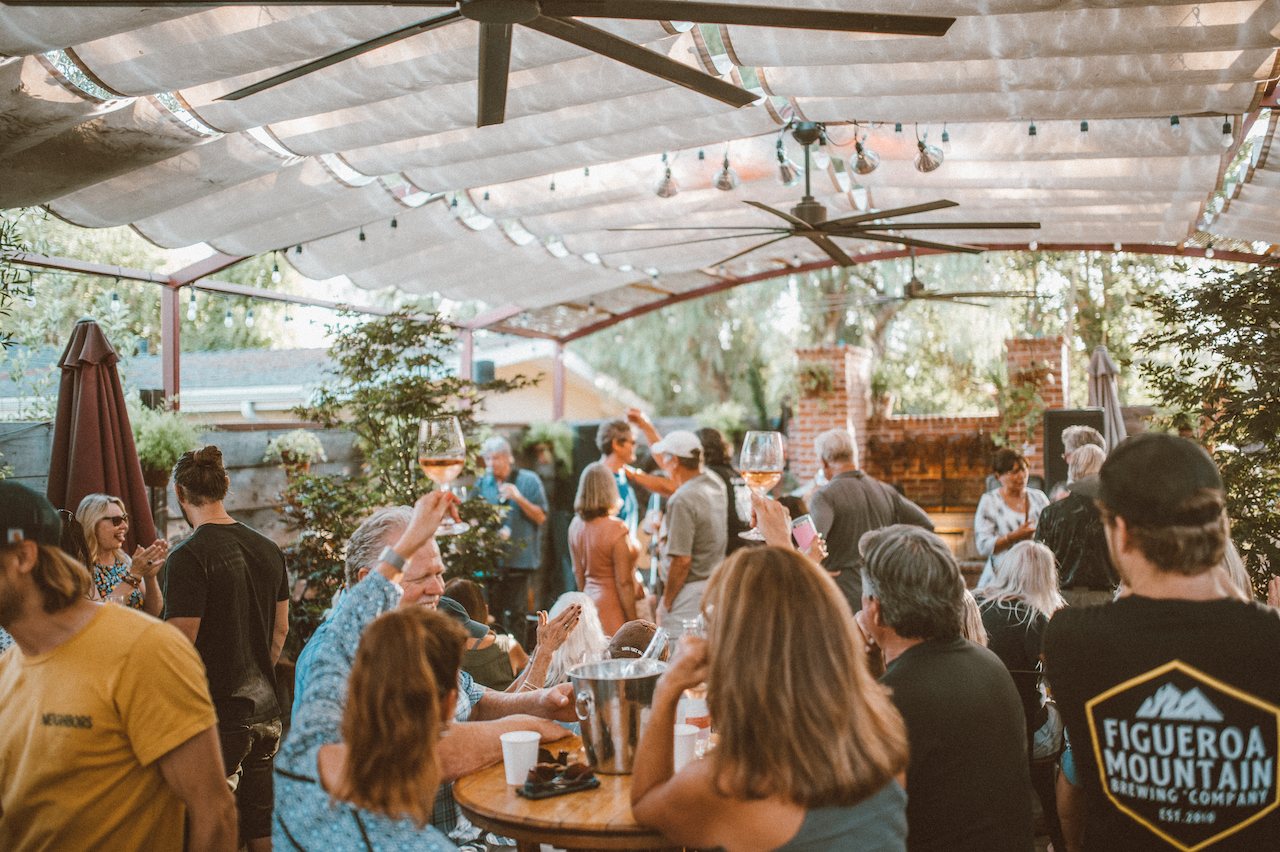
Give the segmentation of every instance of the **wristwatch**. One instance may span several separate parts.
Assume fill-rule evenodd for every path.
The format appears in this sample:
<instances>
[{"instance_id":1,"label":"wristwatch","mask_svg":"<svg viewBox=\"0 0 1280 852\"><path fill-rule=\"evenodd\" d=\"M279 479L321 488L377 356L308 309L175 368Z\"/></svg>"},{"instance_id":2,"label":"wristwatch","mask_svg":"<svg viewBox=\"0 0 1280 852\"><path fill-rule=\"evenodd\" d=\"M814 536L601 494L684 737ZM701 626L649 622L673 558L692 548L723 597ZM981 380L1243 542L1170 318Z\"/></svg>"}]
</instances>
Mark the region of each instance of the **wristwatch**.
<instances>
[{"instance_id":1,"label":"wristwatch","mask_svg":"<svg viewBox=\"0 0 1280 852\"><path fill-rule=\"evenodd\" d=\"M389 545L384 547L379 556L380 561L384 562L399 570L403 570L407 561L393 550L394 549Z\"/></svg>"}]
</instances>

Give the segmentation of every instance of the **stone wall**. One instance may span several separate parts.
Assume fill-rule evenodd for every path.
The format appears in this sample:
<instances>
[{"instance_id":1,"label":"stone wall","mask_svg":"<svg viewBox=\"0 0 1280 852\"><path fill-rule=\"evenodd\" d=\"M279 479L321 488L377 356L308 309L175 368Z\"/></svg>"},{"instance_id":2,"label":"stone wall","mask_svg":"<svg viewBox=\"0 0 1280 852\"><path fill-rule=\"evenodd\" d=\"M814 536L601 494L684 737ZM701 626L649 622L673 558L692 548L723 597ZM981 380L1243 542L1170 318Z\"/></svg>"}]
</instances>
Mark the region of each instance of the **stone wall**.
<instances>
[{"instance_id":1,"label":"stone wall","mask_svg":"<svg viewBox=\"0 0 1280 852\"><path fill-rule=\"evenodd\" d=\"M813 447L814 437L830 428L855 429L861 465L870 475L902 486L908 497L923 506L937 510L975 507L984 490L995 436L1001 428L999 416L898 415L885 418L872 417L869 388L872 353L859 347L841 345L797 350L802 371L806 364L824 364L832 368L833 386L829 393L802 394L788 431L791 468L801 480L811 478L819 468ZM1036 381L1047 408L1063 408L1068 397L1067 350L1063 337L1006 340L1006 367L1010 381ZM1043 475L1043 423L1037 423L1032 441L1018 448L1027 456L1033 474Z\"/></svg>"}]
</instances>

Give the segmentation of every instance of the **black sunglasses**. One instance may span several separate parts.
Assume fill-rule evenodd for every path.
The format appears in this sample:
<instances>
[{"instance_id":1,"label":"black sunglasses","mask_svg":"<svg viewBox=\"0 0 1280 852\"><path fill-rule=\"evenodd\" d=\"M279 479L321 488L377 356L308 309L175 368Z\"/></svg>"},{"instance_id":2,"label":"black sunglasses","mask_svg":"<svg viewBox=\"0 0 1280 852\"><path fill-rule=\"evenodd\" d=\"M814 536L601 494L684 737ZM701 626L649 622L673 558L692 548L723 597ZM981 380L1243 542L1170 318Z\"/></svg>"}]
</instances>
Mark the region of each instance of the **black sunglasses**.
<instances>
[{"instance_id":1,"label":"black sunglasses","mask_svg":"<svg viewBox=\"0 0 1280 852\"><path fill-rule=\"evenodd\" d=\"M126 513L118 516L108 516L103 518L102 520L111 522L113 526L118 526L129 521L129 515Z\"/></svg>"}]
</instances>

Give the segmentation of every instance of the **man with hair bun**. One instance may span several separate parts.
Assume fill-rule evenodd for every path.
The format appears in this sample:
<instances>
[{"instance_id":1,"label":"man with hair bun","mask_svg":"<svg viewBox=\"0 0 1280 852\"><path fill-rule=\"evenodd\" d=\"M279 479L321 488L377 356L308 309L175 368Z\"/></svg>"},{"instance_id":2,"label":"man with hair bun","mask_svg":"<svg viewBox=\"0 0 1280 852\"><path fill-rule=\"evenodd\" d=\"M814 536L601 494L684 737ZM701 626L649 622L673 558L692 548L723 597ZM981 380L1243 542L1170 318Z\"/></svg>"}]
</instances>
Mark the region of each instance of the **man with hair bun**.
<instances>
[{"instance_id":1,"label":"man with hair bun","mask_svg":"<svg viewBox=\"0 0 1280 852\"><path fill-rule=\"evenodd\" d=\"M1277 728L1280 723L1280 614L1260 604L1239 599L1220 566L1229 537L1223 485L1214 462L1200 445L1174 435L1146 433L1123 440L1104 462L1098 477L1081 491L1098 501L1110 554L1126 593L1112 604L1059 610L1048 625L1044 645L1046 675L1065 720L1075 767L1075 786L1060 787L1060 801L1083 795L1083 816L1073 807L1064 812L1063 830L1069 839L1083 835L1083 850L1259 850L1280 848L1280 811L1277 807Z\"/></svg>"},{"instance_id":2,"label":"man with hair bun","mask_svg":"<svg viewBox=\"0 0 1280 852\"><path fill-rule=\"evenodd\" d=\"M57 511L45 497L18 483L0 482L0 624L17 643L0 656L0 849L10 852L62 850L230 852L237 848L235 805L222 773L214 709L198 655L175 629L128 607L87 600L91 580L88 570L59 549L62 527Z\"/></svg>"},{"instance_id":3,"label":"man with hair bun","mask_svg":"<svg viewBox=\"0 0 1280 852\"><path fill-rule=\"evenodd\" d=\"M223 504L229 485L220 450L215 445L184 453L173 469L174 487L182 514L195 531L170 552L165 565L165 618L191 641L204 663L215 708L226 778L235 794L240 820L240 843L253 852L269 852L271 846L273 794L273 760L281 737L281 709L277 702L274 670L288 631L288 585L283 553L270 539L231 518Z\"/></svg>"}]
</instances>

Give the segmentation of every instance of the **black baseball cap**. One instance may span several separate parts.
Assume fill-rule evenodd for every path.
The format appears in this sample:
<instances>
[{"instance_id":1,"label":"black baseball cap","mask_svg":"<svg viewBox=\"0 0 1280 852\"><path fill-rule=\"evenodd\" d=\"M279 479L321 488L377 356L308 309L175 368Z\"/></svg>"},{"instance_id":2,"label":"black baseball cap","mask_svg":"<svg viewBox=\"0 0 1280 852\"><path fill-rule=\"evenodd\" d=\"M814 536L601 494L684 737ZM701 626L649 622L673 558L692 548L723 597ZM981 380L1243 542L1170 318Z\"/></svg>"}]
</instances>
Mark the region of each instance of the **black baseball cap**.
<instances>
[{"instance_id":1,"label":"black baseball cap","mask_svg":"<svg viewBox=\"0 0 1280 852\"><path fill-rule=\"evenodd\" d=\"M1073 491L1096 499L1131 525L1147 527L1194 526L1211 523L1221 511L1206 507L1195 511L1180 508L1187 499L1201 489L1224 490L1217 467L1205 449L1189 439L1162 433L1144 433L1125 439L1108 455L1097 477L1083 479L1073 485Z\"/></svg>"},{"instance_id":2,"label":"black baseball cap","mask_svg":"<svg viewBox=\"0 0 1280 852\"><path fill-rule=\"evenodd\" d=\"M437 604L437 610L455 618L473 639L479 639L485 637L489 632L489 627L472 619L465 608L459 602L447 597L441 597Z\"/></svg>"},{"instance_id":3,"label":"black baseball cap","mask_svg":"<svg viewBox=\"0 0 1280 852\"><path fill-rule=\"evenodd\" d=\"M0 529L5 533L3 544L13 544L24 540L28 540L55 547L60 546L62 525L58 512L46 497L22 484L0 480Z\"/></svg>"}]
</instances>

